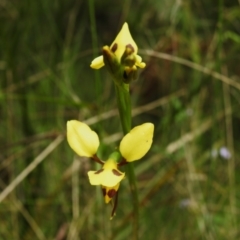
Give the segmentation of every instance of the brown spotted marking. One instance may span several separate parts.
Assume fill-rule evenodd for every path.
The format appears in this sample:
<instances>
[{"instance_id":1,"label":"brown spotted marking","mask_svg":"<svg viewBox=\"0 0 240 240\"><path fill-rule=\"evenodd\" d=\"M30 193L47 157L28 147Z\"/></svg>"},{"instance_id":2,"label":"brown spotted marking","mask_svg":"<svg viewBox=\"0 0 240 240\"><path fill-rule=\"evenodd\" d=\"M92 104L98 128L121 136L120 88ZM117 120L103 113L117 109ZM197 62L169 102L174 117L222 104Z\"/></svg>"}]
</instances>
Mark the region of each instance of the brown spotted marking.
<instances>
[{"instance_id":1,"label":"brown spotted marking","mask_svg":"<svg viewBox=\"0 0 240 240\"><path fill-rule=\"evenodd\" d=\"M101 169L97 171L96 170L95 174L99 174L100 173L105 170L103 169Z\"/></svg>"},{"instance_id":2,"label":"brown spotted marking","mask_svg":"<svg viewBox=\"0 0 240 240\"><path fill-rule=\"evenodd\" d=\"M118 46L117 43L113 43L115 44L112 46L111 50L113 53L117 50Z\"/></svg>"},{"instance_id":3,"label":"brown spotted marking","mask_svg":"<svg viewBox=\"0 0 240 240\"><path fill-rule=\"evenodd\" d=\"M134 47L130 44L128 44L127 43L126 48L130 48L132 51L133 53L134 51Z\"/></svg>"},{"instance_id":4,"label":"brown spotted marking","mask_svg":"<svg viewBox=\"0 0 240 240\"><path fill-rule=\"evenodd\" d=\"M108 191L107 194L109 198L113 198L115 196L116 192L114 189L112 189Z\"/></svg>"},{"instance_id":5,"label":"brown spotted marking","mask_svg":"<svg viewBox=\"0 0 240 240\"><path fill-rule=\"evenodd\" d=\"M118 171L115 169L112 170L112 171L114 175L119 176L123 175Z\"/></svg>"}]
</instances>

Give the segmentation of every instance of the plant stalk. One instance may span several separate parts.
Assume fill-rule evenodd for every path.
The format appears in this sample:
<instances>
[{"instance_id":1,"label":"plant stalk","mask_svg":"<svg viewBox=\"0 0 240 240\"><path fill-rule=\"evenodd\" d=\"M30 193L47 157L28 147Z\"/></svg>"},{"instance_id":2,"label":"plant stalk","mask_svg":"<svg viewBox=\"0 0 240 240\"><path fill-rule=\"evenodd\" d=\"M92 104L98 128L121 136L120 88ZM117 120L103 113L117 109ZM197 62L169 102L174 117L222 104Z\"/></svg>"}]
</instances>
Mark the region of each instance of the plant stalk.
<instances>
[{"instance_id":1,"label":"plant stalk","mask_svg":"<svg viewBox=\"0 0 240 240\"><path fill-rule=\"evenodd\" d=\"M131 128L131 102L129 90L129 84L126 84L122 83L121 85L115 84L115 87L117 99L118 108L122 127L124 135L125 135L130 132ZM138 239L139 219L139 207L138 194L136 180L133 165L132 163L128 163L126 166L126 171L128 178L131 192L132 196L133 210L133 239L137 240Z\"/></svg>"}]
</instances>

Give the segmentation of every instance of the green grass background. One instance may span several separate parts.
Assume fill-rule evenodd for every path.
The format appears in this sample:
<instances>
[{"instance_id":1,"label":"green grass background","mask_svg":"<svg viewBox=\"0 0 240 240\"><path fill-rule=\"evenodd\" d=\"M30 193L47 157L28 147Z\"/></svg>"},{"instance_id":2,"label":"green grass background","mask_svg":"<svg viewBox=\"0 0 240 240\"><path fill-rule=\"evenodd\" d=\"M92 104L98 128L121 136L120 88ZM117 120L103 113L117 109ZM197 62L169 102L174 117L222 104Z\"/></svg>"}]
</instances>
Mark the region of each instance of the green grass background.
<instances>
[{"instance_id":1,"label":"green grass background","mask_svg":"<svg viewBox=\"0 0 240 240\"><path fill-rule=\"evenodd\" d=\"M28 0L0 0L0 185L0 240L64 240L89 240L132 239L131 210L131 196L127 179L122 182L119 193L119 204L116 217L110 222L111 206L105 205L99 188L90 185L87 176L87 171L99 168L88 159L76 157L65 140L66 120L77 119L88 122L102 140L98 155L105 159L114 150L122 136L119 118L116 112L116 104L112 79L104 68L98 71L92 70L89 66L93 58L101 54L101 46L110 45L124 22L128 22L132 34L139 47L139 53L148 66L139 72L139 79L131 85L133 109L133 126L148 121L155 123L154 141L150 152L139 162L134 163L138 181L140 205L140 224L139 239L156 240L170 240L202 239L231 240L240 239L239 165L240 151L240 77L240 2L236 0L197 1L183 0L117 0L113 1L53 0L32 1ZM224 157L219 152L224 148L230 155ZM40 164L30 165L38 160Z\"/></svg>"}]
</instances>

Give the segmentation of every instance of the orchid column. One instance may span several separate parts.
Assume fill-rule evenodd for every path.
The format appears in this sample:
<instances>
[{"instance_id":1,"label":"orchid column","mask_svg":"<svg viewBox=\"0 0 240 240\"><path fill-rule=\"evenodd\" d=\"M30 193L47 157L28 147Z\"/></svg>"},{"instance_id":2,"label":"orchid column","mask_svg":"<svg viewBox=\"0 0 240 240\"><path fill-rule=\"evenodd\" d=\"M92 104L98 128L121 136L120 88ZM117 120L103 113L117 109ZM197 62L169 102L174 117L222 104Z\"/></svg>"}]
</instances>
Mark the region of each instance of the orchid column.
<instances>
[{"instance_id":1,"label":"orchid column","mask_svg":"<svg viewBox=\"0 0 240 240\"><path fill-rule=\"evenodd\" d=\"M112 76L114 81L118 106L121 122L123 133L126 134L131 130L131 104L129 90L129 83L130 83L137 78L137 67L144 68L146 63L143 63L141 57L137 54L138 48L131 35L129 31L128 24L124 23L123 27L113 42L110 47L105 45L103 48L103 55L98 57L91 62L91 67L95 69L99 69L105 65ZM131 163L127 165L127 174L129 181L133 199L134 215L134 225L135 239L137 239L138 231L138 220L139 216L138 203L138 196L136 182L133 166Z\"/></svg>"}]
</instances>

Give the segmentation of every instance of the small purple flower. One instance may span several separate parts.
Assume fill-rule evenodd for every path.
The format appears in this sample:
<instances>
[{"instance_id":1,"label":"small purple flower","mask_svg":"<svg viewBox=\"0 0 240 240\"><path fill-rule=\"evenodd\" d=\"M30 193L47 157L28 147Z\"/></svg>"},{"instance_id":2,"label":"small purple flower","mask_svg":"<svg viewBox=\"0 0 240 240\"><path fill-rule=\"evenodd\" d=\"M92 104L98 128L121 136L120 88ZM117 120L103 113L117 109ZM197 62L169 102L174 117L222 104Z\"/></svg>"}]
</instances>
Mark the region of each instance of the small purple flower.
<instances>
[{"instance_id":1,"label":"small purple flower","mask_svg":"<svg viewBox=\"0 0 240 240\"><path fill-rule=\"evenodd\" d=\"M227 147L224 146L220 148L219 153L220 155L223 159L228 160L231 158L231 154Z\"/></svg>"}]
</instances>

